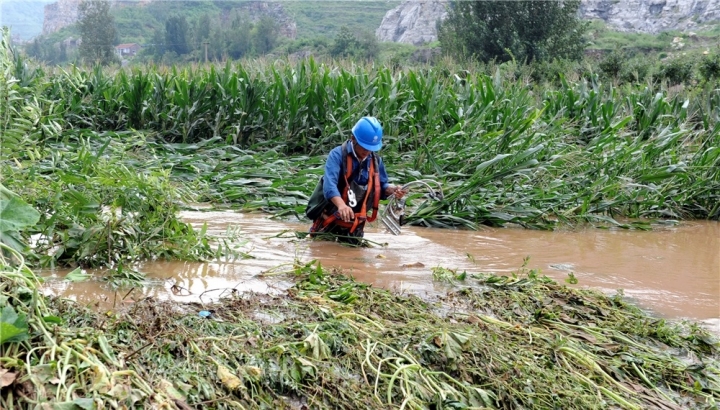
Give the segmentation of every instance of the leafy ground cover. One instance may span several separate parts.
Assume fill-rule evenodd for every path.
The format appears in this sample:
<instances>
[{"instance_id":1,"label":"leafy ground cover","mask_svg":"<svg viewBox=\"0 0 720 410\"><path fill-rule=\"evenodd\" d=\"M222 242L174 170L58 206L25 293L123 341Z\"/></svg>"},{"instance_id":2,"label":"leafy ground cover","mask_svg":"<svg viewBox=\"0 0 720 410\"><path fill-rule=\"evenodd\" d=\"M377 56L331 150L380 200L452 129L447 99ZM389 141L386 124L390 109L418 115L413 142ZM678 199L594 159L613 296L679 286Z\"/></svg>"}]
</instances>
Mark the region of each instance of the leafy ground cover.
<instances>
[{"instance_id":1,"label":"leafy ground cover","mask_svg":"<svg viewBox=\"0 0 720 410\"><path fill-rule=\"evenodd\" d=\"M280 296L239 294L209 305L179 305L148 298L127 309L99 312L87 310L69 301L40 295L38 278L24 265L9 266L4 258L0 272L0 302L2 306L0 349L0 403L3 408L214 408L490 408L609 408L642 409L716 408L720 395L720 365L717 340L697 326L672 324L651 317L624 302L621 294L611 297L590 291L571 289L524 269L507 276L436 271L437 280L463 280L440 300L427 301L414 296L396 294L352 281L340 272L324 269L315 263L297 264L282 274L295 279L296 285Z\"/></svg>"}]
</instances>

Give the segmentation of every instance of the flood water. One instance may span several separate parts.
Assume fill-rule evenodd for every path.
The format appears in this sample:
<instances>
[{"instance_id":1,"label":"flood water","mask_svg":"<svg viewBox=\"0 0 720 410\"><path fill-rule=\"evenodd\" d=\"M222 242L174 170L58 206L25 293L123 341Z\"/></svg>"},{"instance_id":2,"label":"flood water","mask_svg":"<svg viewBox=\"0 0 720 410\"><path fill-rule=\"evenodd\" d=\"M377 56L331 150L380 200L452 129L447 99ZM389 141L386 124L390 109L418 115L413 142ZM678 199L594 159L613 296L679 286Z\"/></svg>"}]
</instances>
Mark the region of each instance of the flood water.
<instances>
[{"instance_id":1,"label":"flood water","mask_svg":"<svg viewBox=\"0 0 720 410\"><path fill-rule=\"evenodd\" d=\"M432 295L447 290L447 285L433 281L432 268L440 267L478 272L506 273L517 270L523 263L524 258L529 257L527 268L540 270L542 274L562 282L571 271L580 283L571 286L592 288L611 294L620 289L640 306L658 316L702 321L720 329L720 222L690 221L649 231L606 230L594 228L577 231L535 231L517 228L487 228L477 231L438 229L405 226L400 236L392 236L379 224L366 228L366 239L385 245L368 248L352 248L333 243L293 238L292 231L306 231L308 224L274 220L267 215L211 211L183 212L183 219L197 226L207 223L210 234L225 234L230 227L240 239L238 246L254 258L234 261L206 263L171 262L148 262L137 267L152 281L151 286L134 290L128 295L110 290L100 281L73 283L63 280L64 271L50 272L45 289L49 292L74 299L82 303L109 306L128 303L143 297L172 298L177 300L207 302L231 291L278 292L290 286L282 272L288 270L293 261L307 262L316 259L325 267L339 267L360 281L402 292Z\"/></svg>"}]
</instances>

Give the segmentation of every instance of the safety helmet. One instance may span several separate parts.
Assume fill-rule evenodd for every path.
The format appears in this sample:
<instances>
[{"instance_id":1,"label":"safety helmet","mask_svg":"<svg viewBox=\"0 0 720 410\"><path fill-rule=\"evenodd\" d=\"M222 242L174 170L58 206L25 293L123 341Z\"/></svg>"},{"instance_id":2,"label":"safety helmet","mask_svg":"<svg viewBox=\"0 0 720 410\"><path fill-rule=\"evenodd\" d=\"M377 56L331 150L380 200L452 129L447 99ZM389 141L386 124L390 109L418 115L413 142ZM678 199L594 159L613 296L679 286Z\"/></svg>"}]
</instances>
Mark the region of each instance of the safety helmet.
<instances>
[{"instance_id":1,"label":"safety helmet","mask_svg":"<svg viewBox=\"0 0 720 410\"><path fill-rule=\"evenodd\" d=\"M359 145L370 151L379 151L382 146L383 129L379 121L374 117L367 116L361 118L354 126L352 129L352 133L355 137Z\"/></svg>"}]
</instances>

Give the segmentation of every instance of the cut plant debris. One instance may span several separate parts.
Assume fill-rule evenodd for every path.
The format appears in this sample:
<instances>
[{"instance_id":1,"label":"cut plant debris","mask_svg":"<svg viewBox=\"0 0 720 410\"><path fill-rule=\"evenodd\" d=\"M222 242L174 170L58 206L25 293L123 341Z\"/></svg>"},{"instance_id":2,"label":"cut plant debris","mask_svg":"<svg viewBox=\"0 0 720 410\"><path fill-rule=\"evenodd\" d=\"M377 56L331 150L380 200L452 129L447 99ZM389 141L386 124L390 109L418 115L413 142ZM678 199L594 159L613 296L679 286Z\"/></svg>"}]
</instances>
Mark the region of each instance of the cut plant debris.
<instances>
[{"instance_id":1,"label":"cut plant debris","mask_svg":"<svg viewBox=\"0 0 720 410\"><path fill-rule=\"evenodd\" d=\"M692 323L672 323L652 317L624 301L621 293L611 297L596 292L569 288L523 268L507 277L476 273L449 275L456 286L434 301L398 294L356 282L336 270L323 269L317 262L296 263L285 272L296 284L281 295L239 294L206 305L178 303L147 298L123 309L94 312L65 299L41 295L38 278L23 264L11 267L3 258L0 271L0 303L2 334L0 341L0 407L5 408L166 408L171 409L298 408L511 409L532 408L715 409L720 398L720 344L711 334Z\"/></svg>"}]
</instances>

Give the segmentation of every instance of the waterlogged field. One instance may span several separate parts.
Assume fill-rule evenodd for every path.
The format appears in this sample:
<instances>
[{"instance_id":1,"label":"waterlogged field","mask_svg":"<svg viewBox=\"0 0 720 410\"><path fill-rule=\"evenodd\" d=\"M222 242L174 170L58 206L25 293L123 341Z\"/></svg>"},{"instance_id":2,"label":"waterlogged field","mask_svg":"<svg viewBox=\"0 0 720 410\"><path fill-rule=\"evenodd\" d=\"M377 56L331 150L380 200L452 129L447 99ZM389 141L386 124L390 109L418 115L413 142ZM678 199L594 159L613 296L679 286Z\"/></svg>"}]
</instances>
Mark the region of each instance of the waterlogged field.
<instances>
[{"instance_id":1,"label":"waterlogged field","mask_svg":"<svg viewBox=\"0 0 720 410\"><path fill-rule=\"evenodd\" d=\"M66 301L42 296L33 267L107 267L107 285L121 291L142 284L142 274L133 270L135 262L151 259L207 260L223 256L241 257L234 232L216 238L181 221L177 213L188 203L207 202L223 207L299 216L322 171L324 153L347 138L353 123L362 115L377 115L385 128L384 158L396 183L429 177L442 183L446 197L439 202L412 195L411 223L442 228L513 224L540 229L589 224L615 229L651 229L657 221L720 218L720 86L711 83L670 91L661 84L611 85L592 77L553 86L527 83L508 66L489 73L451 65L405 70L341 63L279 61L176 68L149 67L131 71L37 67L12 50L5 35L0 46L0 164L2 209L0 271L0 408L37 408L60 402L64 408L279 408L283 407L410 408L717 408L720 388L719 342L693 323L671 324L650 317L616 297L568 289L524 269L507 276L473 275L488 291L459 290L434 304L368 287L315 264L297 264L286 273L298 283L277 299L240 294L213 306L167 305L145 300L128 311L92 312ZM69 279L84 280L80 268ZM210 312L209 319L197 316L200 309Z\"/></svg>"}]
</instances>

